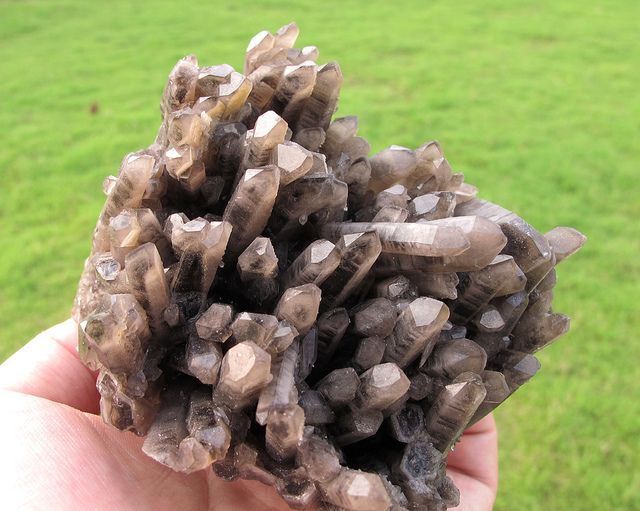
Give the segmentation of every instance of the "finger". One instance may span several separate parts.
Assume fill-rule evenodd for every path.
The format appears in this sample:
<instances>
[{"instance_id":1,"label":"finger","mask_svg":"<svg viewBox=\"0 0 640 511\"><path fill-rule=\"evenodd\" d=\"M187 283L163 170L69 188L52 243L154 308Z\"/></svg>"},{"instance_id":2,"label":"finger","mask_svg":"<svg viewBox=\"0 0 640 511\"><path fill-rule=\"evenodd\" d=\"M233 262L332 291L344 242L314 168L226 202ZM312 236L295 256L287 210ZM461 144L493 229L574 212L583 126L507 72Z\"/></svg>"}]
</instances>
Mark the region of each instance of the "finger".
<instances>
[{"instance_id":1,"label":"finger","mask_svg":"<svg viewBox=\"0 0 640 511\"><path fill-rule=\"evenodd\" d=\"M32 396L0 390L0 402L3 412L3 419L0 423L0 450L3 454L0 464L0 491L4 509L46 509L50 511L78 509L133 511L142 509L165 510L206 510L208 496L206 479L203 472L187 475L176 473L145 456L141 451L142 439L103 424L99 417L81 412L70 407Z\"/></svg>"},{"instance_id":2,"label":"finger","mask_svg":"<svg viewBox=\"0 0 640 511\"><path fill-rule=\"evenodd\" d=\"M454 482L460 493L460 504L454 508L450 508L450 511L491 511L496 497L495 492L482 482L454 469L448 468L446 473Z\"/></svg>"},{"instance_id":3,"label":"finger","mask_svg":"<svg viewBox=\"0 0 640 511\"><path fill-rule=\"evenodd\" d=\"M491 504L497 491L498 479L498 441L496 425L492 414L490 414L465 431L460 441L448 456L447 465L448 471L460 489L463 496L472 491L485 498L491 497ZM461 507L460 509L475 509L473 508Z\"/></svg>"},{"instance_id":4,"label":"finger","mask_svg":"<svg viewBox=\"0 0 640 511\"><path fill-rule=\"evenodd\" d=\"M81 363L76 349L77 341L77 324L72 320L68 320L41 333L12 356L0 366L0 389L15 391L43 398L70 406L79 410L91 413L97 413L99 408L99 396L95 385L96 375Z\"/></svg>"}]
</instances>

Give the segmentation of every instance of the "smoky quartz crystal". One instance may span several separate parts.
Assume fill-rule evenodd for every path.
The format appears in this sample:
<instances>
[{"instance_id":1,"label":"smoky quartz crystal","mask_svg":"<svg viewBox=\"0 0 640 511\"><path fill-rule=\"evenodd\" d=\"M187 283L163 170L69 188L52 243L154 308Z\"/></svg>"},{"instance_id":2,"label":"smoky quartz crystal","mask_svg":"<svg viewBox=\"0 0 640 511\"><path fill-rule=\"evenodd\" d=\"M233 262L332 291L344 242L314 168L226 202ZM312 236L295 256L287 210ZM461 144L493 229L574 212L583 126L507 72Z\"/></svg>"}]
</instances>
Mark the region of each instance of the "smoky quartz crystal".
<instances>
[{"instance_id":1,"label":"smoky quartz crystal","mask_svg":"<svg viewBox=\"0 0 640 511\"><path fill-rule=\"evenodd\" d=\"M242 73L227 64L201 67L194 55L181 58L171 71L161 100L162 124L152 145L124 157L118 175L105 179L106 202L99 216L74 303L73 316L79 326L79 356L97 374L102 419L113 427L145 437L143 451L158 462L180 472L207 470L224 479L249 478L273 485L290 507L362 511L441 510L457 505L459 493L445 472L447 457L466 427L487 415L532 377L541 367L534 354L569 330L569 318L551 309L557 264L580 249L586 238L575 229L560 226L542 234L515 213L477 197L477 190L452 168L439 143L430 140L416 149L392 145L375 154L359 132L357 116L334 118L344 77L337 62L318 65L316 47L294 48L299 29L292 23L273 33L262 31L249 42Z\"/></svg>"}]
</instances>

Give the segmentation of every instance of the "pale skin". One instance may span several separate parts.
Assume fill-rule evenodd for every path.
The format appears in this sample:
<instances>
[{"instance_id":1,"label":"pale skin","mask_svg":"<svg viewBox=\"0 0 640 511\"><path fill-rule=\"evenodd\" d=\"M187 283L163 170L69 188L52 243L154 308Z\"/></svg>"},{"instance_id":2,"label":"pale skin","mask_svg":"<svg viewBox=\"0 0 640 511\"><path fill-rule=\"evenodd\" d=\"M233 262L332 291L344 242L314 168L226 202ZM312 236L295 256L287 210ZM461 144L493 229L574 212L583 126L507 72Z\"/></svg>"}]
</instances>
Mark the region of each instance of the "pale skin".
<instances>
[{"instance_id":1,"label":"pale skin","mask_svg":"<svg viewBox=\"0 0 640 511\"><path fill-rule=\"evenodd\" d=\"M209 470L188 475L176 473L145 456L141 450L142 440L129 432L124 434L104 424L98 414L99 397L95 385L95 375L82 364L76 352L77 328L71 319L40 334L0 366L0 453L0 494L5 509L63 511L79 509L133 511L150 510L221 511L266 510L277 511L289 509L271 488L254 481L224 482L212 476ZM458 511L487 511L492 509L498 482L497 433L493 416L488 416L467 430L448 460L448 472L462 492Z\"/></svg>"}]
</instances>

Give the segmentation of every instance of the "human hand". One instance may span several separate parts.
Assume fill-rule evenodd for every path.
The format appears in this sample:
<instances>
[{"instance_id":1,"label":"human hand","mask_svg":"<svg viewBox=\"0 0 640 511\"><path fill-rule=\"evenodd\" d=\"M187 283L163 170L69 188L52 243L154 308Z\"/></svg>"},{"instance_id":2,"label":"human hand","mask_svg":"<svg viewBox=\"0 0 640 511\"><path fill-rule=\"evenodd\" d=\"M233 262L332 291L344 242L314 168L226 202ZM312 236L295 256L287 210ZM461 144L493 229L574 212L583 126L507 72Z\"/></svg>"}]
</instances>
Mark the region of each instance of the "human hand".
<instances>
[{"instance_id":1,"label":"human hand","mask_svg":"<svg viewBox=\"0 0 640 511\"><path fill-rule=\"evenodd\" d=\"M453 480L460 491L460 505L449 511L490 511L493 507L497 492L498 480L498 437L496 425L493 415L490 414L466 430L460 441L456 445L454 450L449 454L447 464L447 473Z\"/></svg>"},{"instance_id":2,"label":"human hand","mask_svg":"<svg viewBox=\"0 0 640 511\"><path fill-rule=\"evenodd\" d=\"M0 405L3 415L0 425L0 494L7 509L46 509L50 511L75 509L112 510L195 510L228 511L255 510L276 511L289 509L272 488L253 481L224 482L213 476L212 471L202 471L188 475L177 473L147 457L141 450L142 439L130 433L122 433L104 424L99 416L99 397L95 385L96 375L83 365L76 352L77 326L71 319L40 334L0 366ZM456 510L491 510L497 483L497 452L495 424L491 417L478 422L463 438L450 457L448 471L461 491L461 504Z\"/></svg>"}]
</instances>

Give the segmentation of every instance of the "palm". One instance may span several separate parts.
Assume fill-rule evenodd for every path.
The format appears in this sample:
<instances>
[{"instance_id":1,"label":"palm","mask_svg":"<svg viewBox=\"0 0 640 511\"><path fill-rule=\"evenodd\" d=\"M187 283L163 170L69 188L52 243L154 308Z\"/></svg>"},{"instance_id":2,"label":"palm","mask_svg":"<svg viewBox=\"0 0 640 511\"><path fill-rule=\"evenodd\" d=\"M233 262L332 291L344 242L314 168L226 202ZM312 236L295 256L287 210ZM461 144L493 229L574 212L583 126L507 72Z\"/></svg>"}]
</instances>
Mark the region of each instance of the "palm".
<instances>
[{"instance_id":1,"label":"palm","mask_svg":"<svg viewBox=\"0 0 640 511\"><path fill-rule=\"evenodd\" d=\"M90 502L91 509L146 510L182 509L186 511L260 509L277 511L288 509L271 488L252 481L222 482L204 471L188 475L176 473L145 456L141 450L141 439L130 434L123 434L103 424L97 414L99 397L95 388L95 377L79 360L75 351L75 323L68 321L41 334L0 367L0 395L4 417L0 424L3 457L0 463L0 490L7 508L85 509ZM457 510L491 510L497 484L496 437L494 419L488 418L480 422L466 435L450 457L448 470L461 490L461 504Z\"/></svg>"}]
</instances>

